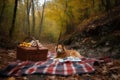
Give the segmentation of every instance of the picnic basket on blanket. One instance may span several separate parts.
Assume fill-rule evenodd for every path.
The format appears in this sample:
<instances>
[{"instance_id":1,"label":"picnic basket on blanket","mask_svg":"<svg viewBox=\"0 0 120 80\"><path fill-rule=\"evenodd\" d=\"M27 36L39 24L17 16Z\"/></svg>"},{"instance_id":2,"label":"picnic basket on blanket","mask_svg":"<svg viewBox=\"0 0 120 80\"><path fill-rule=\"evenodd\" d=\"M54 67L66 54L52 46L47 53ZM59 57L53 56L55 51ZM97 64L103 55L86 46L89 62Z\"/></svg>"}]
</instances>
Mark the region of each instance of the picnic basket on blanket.
<instances>
[{"instance_id":1,"label":"picnic basket on blanket","mask_svg":"<svg viewBox=\"0 0 120 80\"><path fill-rule=\"evenodd\" d=\"M36 43L37 45L33 47L34 46L28 47L17 46L17 55L16 53L17 59L24 61L28 60L33 61L42 61L47 60L47 58L48 48L41 46L43 47L39 47L36 41L36 39L32 38Z\"/></svg>"}]
</instances>

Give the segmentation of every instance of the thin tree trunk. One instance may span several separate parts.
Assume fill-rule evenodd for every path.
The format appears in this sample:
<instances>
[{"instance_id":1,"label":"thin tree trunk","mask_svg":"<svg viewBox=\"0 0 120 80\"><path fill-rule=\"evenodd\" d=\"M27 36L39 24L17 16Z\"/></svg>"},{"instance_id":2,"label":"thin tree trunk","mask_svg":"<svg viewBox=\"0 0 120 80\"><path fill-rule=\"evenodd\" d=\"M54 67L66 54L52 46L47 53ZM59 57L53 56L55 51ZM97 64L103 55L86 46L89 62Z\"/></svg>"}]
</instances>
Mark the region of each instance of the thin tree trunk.
<instances>
[{"instance_id":1,"label":"thin tree trunk","mask_svg":"<svg viewBox=\"0 0 120 80\"><path fill-rule=\"evenodd\" d=\"M112 1L108 0L103 1L105 0L101 0L102 5L105 7L105 11L106 11L109 18L111 18L111 13L110 15L111 11L111 2Z\"/></svg>"},{"instance_id":2,"label":"thin tree trunk","mask_svg":"<svg viewBox=\"0 0 120 80\"><path fill-rule=\"evenodd\" d=\"M101 0L101 4L105 7L105 4L104 0Z\"/></svg>"},{"instance_id":3,"label":"thin tree trunk","mask_svg":"<svg viewBox=\"0 0 120 80\"><path fill-rule=\"evenodd\" d=\"M1 16L3 16L6 4L5 0L1 1L3 2L2 11L1 9L0 18L0 24L1 26L2 19L3 17Z\"/></svg>"},{"instance_id":4,"label":"thin tree trunk","mask_svg":"<svg viewBox=\"0 0 120 80\"><path fill-rule=\"evenodd\" d=\"M37 0L36 7L37 5L38 13L38 14L41 19L41 14L39 10L39 1Z\"/></svg>"},{"instance_id":5,"label":"thin tree trunk","mask_svg":"<svg viewBox=\"0 0 120 80\"><path fill-rule=\"evenodd\" d=\"M106 4L105 8L106 6L106 11L109 11L111 8L111 4L110 0L106 0Z\"/></svg>"},{"instance_id":6,"label":"thin tree trunk","mask_svg":"<svg viewBox=\"0 0 120 80\"><path fill-rule=\"evenodd\" d=\"M73 14L70 8L69 9L68 11L68 0L65 0L65 13L68 18L69 18L69 22L66 17L66 34L68 34L74 32L74 27L75 29L73 21Z\"/></svg>"},{"instance_id":7,"label":"thin tree trunk","mask_svg":"<svg viewBox=\"0 0 120 80\"><path fill-rule=\"evenodd\" d=\"M30 21L29 16L31 5L31 0L29 3L29 0L27 0L27 33L29 37L30 35Z\"/></svg>"},{"instance_id":8,"label":"thin tree trunk","mask_svg":"<svg viewBox=\"0 0 120 80\"><path fill-rule=\"evenodd\" d=\"M63 23L63 19L61 15L58 17L60 17L61 25L60 33L59 34L57 42L59 44L61 40L61 38L63 31L63 27L64 27Z\"/></svg>"},{"instance_id":9,"label":"thin tree trunk","mask_svg":"<svg viewBox=\"0 0 120 80\"><path fill-rule=\"evenodd\" d=\"M32 34L34 37L35 31L35 13L34 15L35 11L34 6L34 1L32 0L32 22L33 20L32 24L33 22L32 27Z\"/></svg>"},{"instance_id":10,"label":"thin tree trunk","mask_svg":"<svg viewBox=\"0 0 120 80\"><path fill-rule=\"evenodd\" d=\"M67 4L68 0L65 0L65 8L64 12L66 15L66 34L70 31L67 29L69 29L67 17L68 15L67 16L68 10L68 2Z\"/></svg>"},{"instance_id":11,"label":"thin tree trunk","mask_svg":"<svg viewBox=\"0 0 120 80\"><path fill-rule=\"evenodd\" d=\"M41 19L40 23L39 36L39 40L41 38L41 34L43 25L44 13L45 8L46 0L44 0L44 2L43 6Z\"/></svg>"},{"instance_id":12,"label":"thin tree trunk","mask_svg":"<svg viewBox=\"0 0 120 80\"><path fill-rule=\"evenodd\" d=\"M120 1L119 0L115 0L115 6L119 6L120 5Z\"/></svg>"},{"instance_id":13,"label":"thin tree trunk","mask_svg":"<svg viewBox=\"0 0 120 80\"><path fill-rule=\"evenodd\" d=\"M111 4L110 0L104 0L106 1L102 0L101 1L102 5L104 6L106 11L109 11L111 7Z\"/></svg>"},{"instance_id":14,"label":"thin tree trunk","mask_svg":"<svg viewBox=\"0 0 120 80\"><path fill-rule=\"evenodd\" d=\"M9 31L9 37L11 37L12 39L13 35L13 34L15 26L16 16L17 10L18 0L15 0L15 3L13 16L12 23L11 27Z\"/></svg>"}]
</instances>

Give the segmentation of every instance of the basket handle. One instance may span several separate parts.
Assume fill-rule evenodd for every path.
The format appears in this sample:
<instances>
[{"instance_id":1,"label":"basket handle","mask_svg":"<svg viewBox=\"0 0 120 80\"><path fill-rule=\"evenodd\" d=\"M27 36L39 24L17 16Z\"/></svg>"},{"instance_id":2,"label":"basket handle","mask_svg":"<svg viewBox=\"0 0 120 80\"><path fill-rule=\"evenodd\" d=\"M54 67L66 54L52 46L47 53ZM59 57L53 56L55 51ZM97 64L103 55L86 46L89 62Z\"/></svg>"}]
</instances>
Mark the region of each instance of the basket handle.
<instances>
[{"instance_id":1,"label":"basket handle","mask_svg":"<svg viewBox=\"0 0 120 80\"><path fill-rule=\"evenodd\" d=\"M30 37L26 37L23 41L28 40L26 39L31 39L35 41L36 46L34 46L38 48L36 49L39 49L39 45L35 37L29 36Z\"/></svg>"}]
</instances>

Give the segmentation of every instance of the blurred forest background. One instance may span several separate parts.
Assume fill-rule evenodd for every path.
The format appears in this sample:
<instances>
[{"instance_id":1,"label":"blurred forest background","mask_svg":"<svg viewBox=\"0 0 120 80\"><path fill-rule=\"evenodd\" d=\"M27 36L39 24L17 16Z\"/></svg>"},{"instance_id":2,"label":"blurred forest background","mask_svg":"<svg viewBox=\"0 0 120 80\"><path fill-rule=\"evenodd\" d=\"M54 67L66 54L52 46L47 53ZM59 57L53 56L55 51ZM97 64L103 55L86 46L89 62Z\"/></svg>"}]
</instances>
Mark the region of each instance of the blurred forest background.
<instances>
[{"instance_id":1,"label":"blurred forest background","mask_svg":"<svg viewBox=\"0 0 120 80\"><path fill-rule=\"evenodd\" d=\"M26 36L33 36L41 41L56 42L57 42L60 36L62 35L62 39L66 39L66 36L86 30L88 31L88 28L94 28L100 24L101 24L105 22L104 21L102 18L103 16L108 19L112 21L115 14L114 13L113 15L114 11L113 9L120 5L120 1L118 0L0 0L0 46L5 47L6 43L7 45L7 47L17 43L22 41ZM101 19L98 24L97 22L95 25L95 20L99 20L101 17ZM104 22L100 23L100 21L102 21ZM114 12L116 13L118 13L118 12Z\"/></svg>"}]
</instances>

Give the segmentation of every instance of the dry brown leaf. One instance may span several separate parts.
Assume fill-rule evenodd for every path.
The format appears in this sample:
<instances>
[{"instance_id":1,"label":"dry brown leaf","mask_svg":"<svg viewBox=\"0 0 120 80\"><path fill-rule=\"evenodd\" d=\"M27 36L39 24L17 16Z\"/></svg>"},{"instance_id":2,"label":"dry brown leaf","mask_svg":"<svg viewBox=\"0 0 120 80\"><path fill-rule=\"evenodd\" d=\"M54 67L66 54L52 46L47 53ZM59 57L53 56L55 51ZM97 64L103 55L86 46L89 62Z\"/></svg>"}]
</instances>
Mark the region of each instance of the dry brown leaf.
<instances>
[{"instance_id":1,"label":"dry brown leaf","mask_svg":"<svg viewBox=\"0 0 120 80\"><path fill-rule=\"evenodd\" d=\"M10 77L6 80L16 80L15 77Z\"/></svg>"}]
</instances>

